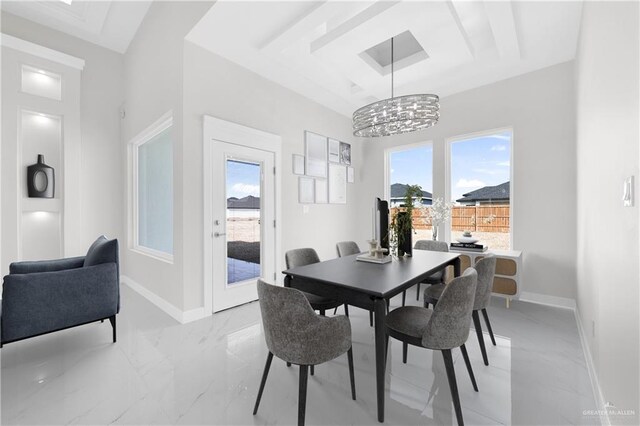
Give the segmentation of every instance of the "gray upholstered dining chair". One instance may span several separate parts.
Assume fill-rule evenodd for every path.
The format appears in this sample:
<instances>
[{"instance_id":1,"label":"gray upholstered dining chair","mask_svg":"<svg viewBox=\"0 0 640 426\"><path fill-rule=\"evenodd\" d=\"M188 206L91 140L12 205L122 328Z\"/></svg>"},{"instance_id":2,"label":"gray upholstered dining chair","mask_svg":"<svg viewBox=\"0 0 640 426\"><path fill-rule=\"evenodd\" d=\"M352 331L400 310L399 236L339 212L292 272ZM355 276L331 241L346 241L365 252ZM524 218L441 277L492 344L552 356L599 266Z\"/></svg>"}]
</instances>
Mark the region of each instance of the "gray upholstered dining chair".
<instances>
[{"instance_id":1,"label":"gray upholstered dining chair","mask_svg":"<svg viewBox=\"0 0 640 426\"><path fill-rule=\"evenodd\" d=\"M336 243L336 249L338 257L342 257L362 253L362 252L356 242L352 241L345 241ZM371 309L369 312L370 326L373 327L373 312ZM345 307L346 310L346 304Z\"/></svg>"},{"instance_id":2,"label":"gray upholstered dining chair","mask_svg":"<svg viewBox=\"0 0 640 426\"><path fill-rule=\"evenodd\" d=\"M311 248L301 248L287 251L285 254L285 260L287 269L298 267L320 262L319 256L315 250ZM339 307L342 303L326 297L304 292L303 293L313 308L313 309L319 311L321 315L324 315L326 310ZM348 307L345 303L345 315L349 317Z\"/></svg>"},{"instance_id":3,"label":"gray upholstered dining chair","mask_svg":"<svg viewBox=\"0 0 640 426\"><path fill-rule=\"evenodd\" d=\"M338 257L342 257L362 253L362 252L356 242L352 241L344 241L336 243L336 249Z\"/></svg>"},{"instance_id":4,"label":"gray upholstered dining chair","mask_svg":"<svg viewBox=\"0 0 640 426\"><path fill-rule=\"evenodd\" d=\"M474 267L478 274L478 282L474 302L472 317L476 333L479 343L485 365L489 365L488 357L486 349L480 320L478 312L481 311L484 317L490 336L493 345L496 346L496 343L487 312L486 308L489 306L494 277L497 258L492 254L488 254L477 261ZM426 308L430 304L436 305L446 287L445 283L431 286L425 289L424 296L424 304Z\"/></svg>"},{"instance_id":5,"label":"gray upholstered dining chair","mask_svg":"<svg viewBox=\"0 0 640 426\"><path fill-rule=\"evenodd\" d=\"M448 245L445 241L422 240L417 240L413 249L430 251L447 252L449 251ZM441 284L445 282L445 270L443 269L433 274L420 283L417 284L416 300L419 300L421 283L432 284ZM403 291L402 298L402 306L405 306L406 291Z\"/></svg>"},{"instance_id":6,"label":"gray upholstered dining chair","mask_svg":"<svg viewBox=\"0 0 640 426\"><path fill-rule=\"evenodd\" d=\"M287 269L298 267L321 262L317 253L313 248L301 248L287 251L285 254L285 260ZM314 310L319 311L320 315L324 316L326 311L330 309L335 309L341 305L341 302L325 297L306 292L302 292ZM347 317L349 316L348 305L344 304L345 314ZM311 375L314 375L314 365L310 366ZM286 365L290 366L291 365L288 361Z\"/></svg>"},{"instance_id":7,"label":"gray upholstered dining chair","mask_svg":"<svg viewBox=\"0 0 640 426\"><path fill-rule=\"evenodd\" d=\"M266 343L269 350L253 413L257 413L272 360L274 356L300 366L298 413L298 425L303 425L305 420L308 368L334 359L347 352L352 398L356 400L350 320L345 316L327 317L317 315L301 291L295 289L270 285L258 279L258 294Z\"/></svg>"},{"instance_id":8,"label":"gray upholstered dining chair","mask_svg":"<svg viewBox=\"0 0 640 426\"><path fill-rule=\"evenodd\" d=\"M426 308L414 306L400 307L390 312L387 316L385 322L387 335L403 342L403 346L407 344L441 351L443 356L457 421L459 425L464 425L451 350L460 346L475 392L478 389L465 345L469 332L473 305L477 282L477 274L474 268L468 268L463 275L452 280L445 288L441 295L440 300L433 310Z\"/></svg>"}]
</instances>

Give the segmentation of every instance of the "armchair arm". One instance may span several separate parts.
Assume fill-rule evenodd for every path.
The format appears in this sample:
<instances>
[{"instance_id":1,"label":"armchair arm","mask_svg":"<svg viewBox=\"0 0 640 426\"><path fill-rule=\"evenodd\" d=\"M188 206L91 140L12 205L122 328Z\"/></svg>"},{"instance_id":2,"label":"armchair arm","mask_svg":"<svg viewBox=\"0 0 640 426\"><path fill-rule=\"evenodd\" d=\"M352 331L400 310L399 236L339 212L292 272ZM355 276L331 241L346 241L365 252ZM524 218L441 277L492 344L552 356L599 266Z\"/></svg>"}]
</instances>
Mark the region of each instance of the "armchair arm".
<instances>
[{"instance_id":1,"label":"armchair arm","mask_svg":"<svg viewBox=\"0 0 640 426\"><path fill-rule=\"evenodd\" d=\"M6 342L40 334L109 317L117 313L119 298L117 268L115 263L107 263L85 268L79 268L61 271L9 275L4 278L2 305L2 341Z\"/></svg>"},{"instance_id":2,"label":"armchair arm","mask_svg":"<svg viewBox=\"0 0 640 426\"><path fill-rule=\"evenodd\" d=\"M14 262L10 264L10 274L27 274L43 272L51 272L83 267L85 256L76 257L52 260L38 261L28 261Z\"/></svg>"}]
</instances>

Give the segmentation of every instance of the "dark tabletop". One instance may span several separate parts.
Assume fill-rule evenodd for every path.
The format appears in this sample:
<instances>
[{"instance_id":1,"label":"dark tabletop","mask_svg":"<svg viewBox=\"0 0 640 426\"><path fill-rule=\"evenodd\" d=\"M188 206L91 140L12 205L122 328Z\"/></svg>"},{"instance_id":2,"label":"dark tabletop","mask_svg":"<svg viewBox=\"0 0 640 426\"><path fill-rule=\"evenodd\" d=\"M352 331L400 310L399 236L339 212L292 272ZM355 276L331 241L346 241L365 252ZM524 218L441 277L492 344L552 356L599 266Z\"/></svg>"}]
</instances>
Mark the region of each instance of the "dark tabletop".
<instances>
[{"instance_id":1,"label":"dark tabletop","mask_svg":"<svg viewBox=\"0 0 640 426\"><path fill-rule=\"evenodd\" d=\"M357 290L370 295L383 298L393 293L399 287L419 282L444 266L452 262L461 255L456 253L414 250L413 257L393 258L392 262L385 264L376 264L356 260L357 255L348 256L286 270L282 272L289 276L304 278Z\"/></svg>"}]
</instances>

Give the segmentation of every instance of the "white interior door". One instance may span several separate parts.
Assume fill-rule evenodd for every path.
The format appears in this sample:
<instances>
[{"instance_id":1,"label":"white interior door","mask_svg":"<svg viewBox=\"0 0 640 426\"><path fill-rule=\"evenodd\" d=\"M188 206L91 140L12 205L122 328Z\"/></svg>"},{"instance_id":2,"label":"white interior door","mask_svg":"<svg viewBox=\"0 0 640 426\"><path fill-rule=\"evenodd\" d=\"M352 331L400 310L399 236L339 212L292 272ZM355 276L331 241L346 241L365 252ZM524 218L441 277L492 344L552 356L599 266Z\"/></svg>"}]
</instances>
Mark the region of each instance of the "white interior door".
<instances>
[{"instance_id":1,"label":"white interior door","mask_svg":"<svg viewBox=\"0 0 640 426\"><path fill-rule=\"evenodd\" d=\"M257 278L263 278L272 283L275 272L275 187L274 169L275 153L268 151L214 140L212 150L212 222L211 227L212 249L213 311L215 312L252 301L257 300Z\"/></svg>"}]
</instances>

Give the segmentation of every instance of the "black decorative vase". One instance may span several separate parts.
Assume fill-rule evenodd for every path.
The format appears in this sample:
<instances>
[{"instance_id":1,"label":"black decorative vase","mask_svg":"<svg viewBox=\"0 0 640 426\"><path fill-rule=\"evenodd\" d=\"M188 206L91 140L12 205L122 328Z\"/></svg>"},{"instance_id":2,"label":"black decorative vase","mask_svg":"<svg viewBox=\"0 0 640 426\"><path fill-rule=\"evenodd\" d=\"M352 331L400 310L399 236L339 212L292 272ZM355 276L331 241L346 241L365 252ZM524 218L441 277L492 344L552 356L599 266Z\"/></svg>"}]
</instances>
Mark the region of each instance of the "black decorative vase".
<instances>
[{"instance_id":1,"label":"black decorative vase","mask_svg":"<svg viewBox=\"0 0 640 426\"><path fill-rule=\"evenodd\" d=\"M400 227L403 228L403 236L398 240L402 242L398 246L398 254L403 253L407 256L412 256L412 227L410 226L405 227ZM400 223L411 220L407 212L398 212L397 215L398 216L396 220Z\"/></svg>"},{"instance_id":2,"label":"black decorative vase","mask_svg":"<svg viewBox=\"0 0 640 426\"><path fill-rule=\"evenodd\" d=\"M38 154L38 163L28 166L27 171L27 179L28 197L33 198L54 198L55 182L55 176L54 169L44 163L44 155Z\"/></svg>"}]
</instances>

